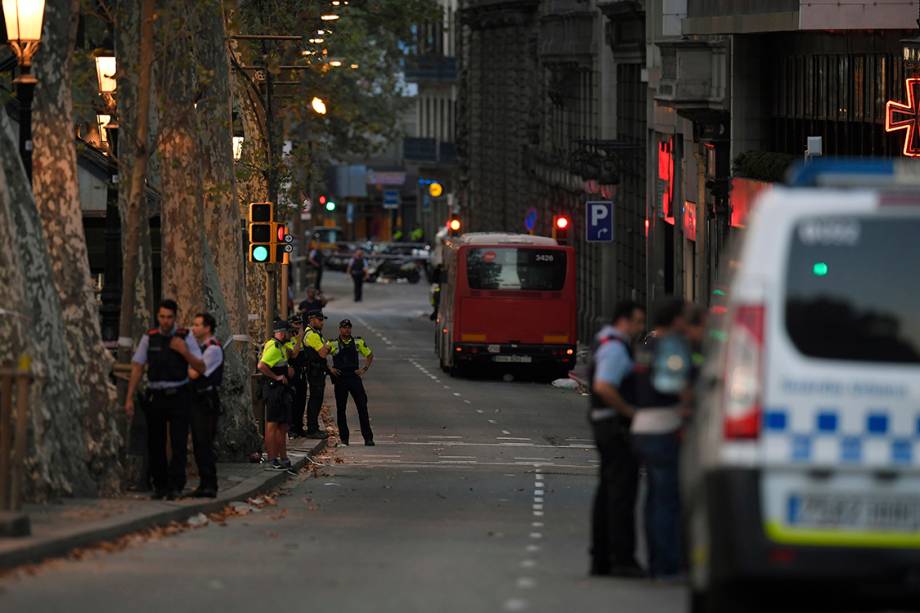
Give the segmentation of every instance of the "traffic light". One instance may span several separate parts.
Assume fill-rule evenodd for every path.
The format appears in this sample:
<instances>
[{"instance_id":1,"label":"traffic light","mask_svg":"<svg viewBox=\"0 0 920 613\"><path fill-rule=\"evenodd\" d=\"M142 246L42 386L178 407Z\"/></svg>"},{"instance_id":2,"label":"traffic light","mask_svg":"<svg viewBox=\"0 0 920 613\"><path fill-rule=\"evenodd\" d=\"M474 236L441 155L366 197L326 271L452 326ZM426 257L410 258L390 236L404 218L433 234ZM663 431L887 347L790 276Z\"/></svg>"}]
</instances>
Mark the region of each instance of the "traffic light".
<instances>
[{"instance_id":1,"label":"traffic light","mask_svg":"<svg viewBox=\"0 0 920 613\"><path fill-rule=\"evenodd\" d=\"M289 263L289 256L293 251L293 244L294 237L288 233L286 223L274 223L275 226L273 238L274 262L285 264Z\"/></svg>"},{"instance_id":2,"label":"traffic light","mask_svg":"<svg viewBox=\"0 0 920 613\"><path fill-rule=\"evenodd\" d=\"M462 222L459 216L455 214L450 216L447 222L448 235L453 237L461 235L462 226Z\"/></svg>"},{"instance_id":3,"label":"traffic light","mask_svg":"<svg viewBox=\"0 0 920 613\"><path fill-rule=\"evenodd\" d=\"M552 222L552 237L560 244L568 244L569 240L569 233L571 225L571 219L566 215L554 215Z\"/></svg>"},{"instance_id":4,"label":"traffic light","mask_svg":"<svg viewBox=\"0 0 920 613\"><path fill-rule=\"evenodd\" d=\"M325 195L320 195L318 198L318 202L320 206L328 212L334 212L337 206L334 200L330 197Z\"/></svg>"},{"instance_id":5,"label":"traffic light","mask_svg":"<svg viewBox=\"0 0 920 613\"><path fill-rule=\"evenodd\" d=\"M273 232L272 223L274 218L273 203L269 202L259 202L257 203L250 203L248 225L249 237L248 256L249 262L262 263L273 263L272 254Z\"/></svg>"}]
</instances>

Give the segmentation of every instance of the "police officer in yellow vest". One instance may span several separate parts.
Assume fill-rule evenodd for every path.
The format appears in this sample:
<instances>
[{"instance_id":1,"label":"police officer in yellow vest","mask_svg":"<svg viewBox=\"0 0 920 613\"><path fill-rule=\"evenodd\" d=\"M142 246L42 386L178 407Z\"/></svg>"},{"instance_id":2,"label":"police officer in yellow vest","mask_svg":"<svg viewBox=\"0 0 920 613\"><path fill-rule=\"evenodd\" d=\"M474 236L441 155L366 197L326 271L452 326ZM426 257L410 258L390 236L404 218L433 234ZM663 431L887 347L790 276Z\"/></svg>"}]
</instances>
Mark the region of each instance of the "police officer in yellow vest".
<instances>
[{"instance_id":1,"label":"police officer in yellow vest","mask_svg":"<svg viewBox=\"0 0 920 613\"><path fill-rule=\"evenodd\" d=\"M323 401L327 371L326 357L329 352L329 346L322 334L325 318L321 310L311 310L306 313L307 325L303 338L303 345L306 356L306 367L307 381L309 388L309 397L307 405L307 438L322 439L327 438L328 434L319 428L319 416Z\"/></svg>"},{"instance_id":2,"label":"police officer in yellow vest","mask_svg":"<svg viewBox=\"0 0 920 613\"><path fill-rule=\"evenodd\" d=\"M345 445L349 445L349 430L347 425L346 410L349 393L354 400L357 408L362 435L367 446L374 446L373 433L371 429L367 405L367 395L363 385L362 377L366 373L373 361L373 353L362 337L352 337L352 323L348 318L339 323L339 337L330 343L330 352L333 357L333 379L337 409L337 423L341 442ZM359 354L365 358L364 368L359 368Z\"/></svg>"},{"instance_id":3,"label":"police officer in yellow vest","mask_svg":"<svg viewBox=\"0 0 920 613\"><path fill-rule=\"evenodd\" d=\"M290 383L294 373L288 362L291 346L289 342L289 322L277 319L273 327L274 336L264 344L257 368L265 376L265 386L262 391L265 401L265 443L270 463L270 468L277 470L293 470L291 461L287 456L286 443L287 433L291 420L291 412L293 397L293 390Z\"/></svg>"}]
</instances>

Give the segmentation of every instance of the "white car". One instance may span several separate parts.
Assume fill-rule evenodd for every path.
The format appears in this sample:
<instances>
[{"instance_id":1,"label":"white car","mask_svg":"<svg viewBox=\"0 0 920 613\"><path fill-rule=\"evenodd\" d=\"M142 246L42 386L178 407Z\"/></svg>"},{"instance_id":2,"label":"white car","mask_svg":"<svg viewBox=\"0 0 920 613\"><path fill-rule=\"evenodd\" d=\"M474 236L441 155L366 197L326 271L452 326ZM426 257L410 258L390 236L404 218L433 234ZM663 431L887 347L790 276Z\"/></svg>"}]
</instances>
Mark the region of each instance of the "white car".
<instances>
[{"instance_id":1,"label":"white car","mask_svg":"<svg viewBox=\"0 0 920 613\"><path fill-rule=\"evenodd\" d=\"M700 375L695 418L687 433L682 458L682 491L693 613L781 610L793 605L815 610L823 605L853 604L865 596L870 604L890 598L920 608L920 191L778 187L761 196L730 267L733 271L724 305L716 308L721 324L711 328L706 362Z\"/></svg>"}]
</instances>

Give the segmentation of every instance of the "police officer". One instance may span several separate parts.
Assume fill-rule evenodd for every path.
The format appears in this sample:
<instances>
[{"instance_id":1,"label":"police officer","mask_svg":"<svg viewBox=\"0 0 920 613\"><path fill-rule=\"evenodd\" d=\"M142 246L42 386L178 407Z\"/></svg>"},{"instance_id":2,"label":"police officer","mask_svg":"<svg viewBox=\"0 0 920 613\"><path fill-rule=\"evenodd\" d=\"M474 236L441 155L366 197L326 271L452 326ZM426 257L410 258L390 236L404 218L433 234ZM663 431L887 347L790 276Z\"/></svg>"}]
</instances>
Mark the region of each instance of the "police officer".
<instances>
[{"instance_id":1,"label":"police officer","mask_svg":"<svg viewBox=\"0 0 920 613\"><path fill-rule=\"evenodd\" d=\"M290 322L293 327L294 338L289 344L289 359L290 365L294 370L294 376L291 382L294 389L291 426L289 432L290 438L303 437L307 435L304 429L304 416L306 408L308 384L307 375L307 355L303 348L303 344L306 331L302 317L298 315L291 318Z\"/></svg>"},{"instance_id":2,"label":"police officer","mask_svg":"<svg viewBox=\"0 0 920 613\"><path fill-rule=\"evenodd\" d=\"M189 366L202 374L206 369L199 346L187 329L176 327L177 303L170 298L160 302L157 313L159 327L149 330L142 338L132 359L132 370L129 382L125 407L128 417L134 416L134 397L146 364L148 379L145 407L148 435L148 447L150 471L154 486L153 498L174 500L180 498L186 482L187 443L191 405L191 397L188 372ZM166 453L167 427L169 431L172 454L168 463Z\"/></svg>"},{"instance_id":3,"label":"police officer","mask_svg":"<svg viewBox=\"0 0 920 613\"><path fill-rule=\"evenodd\" d=\"M348 397L350 393L355 402L358 412L361 431L366 446L374 446L373 433L371 429L367 406L367 395L363 385L362 377L366 373L373 361L373 354L362 337L352 337L352 323L348 318L339 323L339 338L330 342L330 352L333 357L333 378L337 411L337 420L340 441L345 445L349 445L349 430L347 425L346 410ZM359 368L359 354L365 358L364 368Z\"/></svg>"},{"instance_id":4,"label":"police officer","mask_svg":"<svg viewBox=\"0 0 920 613\"><path fill-rule=\"evenodd\" d=\"M597 576L641 577L645 574L635 559L635 508L638 489L638 461L632 449L630 435L630 422L634 413L634 365L632 343L643 330L645 323L645 310L637 304L627 301L616 305L611 324L604 326L595 337L589 374L591 389L589 418L600 457L599 481L594 500L592 518L591 574Z\"/></svg>"},{"instance_id":5,"label":"police officer","mask_svg":"<svg viewBox=\"0 0 920 613\"><path fill-rule=\"evenodd\" d=\"M289 350L289 322L282 320L276 320L273 326L274 335L264 345L257 369L264 375L265 385L263 396L265 400L265 442L271 468L278 470L292 470L292 464L287 455L286 443L287 433L291 419L291 408L293 392L290 383L294 373L288 362Z\"/></svg>"},{"instance_id":6,"label":"police officer","mask_svg":"<svg viewBox=\"0 0 920 613\"><path fill-rule=\"evenodd\" d=\"M201 349L205 368L204 373L199 373L192 368L187 369L191 383L193 400L191 418L191 427L194 455L200 479L199 486L192 492L191 497L215 498L218 490L216 461L214 447L218 417L222 412L220 404L219 391L222 382L224 366L224 354L220 341L213 336L217 321L210 313L202 312L195 315L192 331Z\"/></svg>"},{"instance_id":7,"label":"police officer","mask_svg":"<svg viewBox=\"0 0 920 613\"><path fill-rule=\"evenodd\" d=\"M321 310L311 310L306 313L308 325L305 331L303 343L306 357L307 380L309 388L309 399L307 405L307 438L324 439L329 435L324 431L319 429L319 416L323 401L327 368L326 357L329 352L329 346L322 334L325 318Z\"/></svg>"}]
</instances>

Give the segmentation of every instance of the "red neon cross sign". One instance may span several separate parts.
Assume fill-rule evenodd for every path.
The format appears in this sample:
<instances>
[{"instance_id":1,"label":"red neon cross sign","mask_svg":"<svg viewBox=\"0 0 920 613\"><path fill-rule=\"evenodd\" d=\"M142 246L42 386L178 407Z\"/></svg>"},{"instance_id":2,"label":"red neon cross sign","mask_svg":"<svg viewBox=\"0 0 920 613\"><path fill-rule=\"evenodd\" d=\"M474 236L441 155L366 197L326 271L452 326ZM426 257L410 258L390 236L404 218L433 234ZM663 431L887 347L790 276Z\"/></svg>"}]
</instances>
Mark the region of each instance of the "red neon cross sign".
<instances>
[{"instance_id":1,"label":"red neon cross sign","mask_svg":"<svg viewBox=\"0 0 920 613\"><path fill-rule=\"evenodd\" d=\"M908 78L905 82L905 88L907 92L907 104L900 103L895 101L888 101L886 105L886 119L885 128L886 132L892 132L902 130L906 131L904 140L903 155L910 157L920 157L920 117L920 78Z\"/></svg>"}]
</instances>

